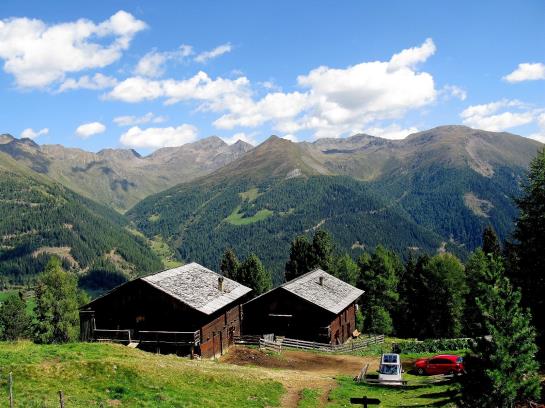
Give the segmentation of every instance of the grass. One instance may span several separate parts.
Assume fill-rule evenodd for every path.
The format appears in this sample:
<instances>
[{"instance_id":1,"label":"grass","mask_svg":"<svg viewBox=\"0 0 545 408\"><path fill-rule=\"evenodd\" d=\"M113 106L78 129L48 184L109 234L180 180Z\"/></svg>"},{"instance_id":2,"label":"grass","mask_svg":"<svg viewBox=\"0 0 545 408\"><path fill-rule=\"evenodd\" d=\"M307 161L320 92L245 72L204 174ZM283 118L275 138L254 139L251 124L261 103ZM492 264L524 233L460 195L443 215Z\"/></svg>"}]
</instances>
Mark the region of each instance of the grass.
<instances>
[{"instance_id":1,"label":"grass","mask_svg":"<svg viewBox=\"0 0 545 408\"><path fill-rule=\"evenodd\" d=\"M164 241L160 235L156 235L153 239L149 241L152 251L156 253L161 259L164 265L164 267L168 269L177 267L184 264L174 258L174 253L167 243Z\"/></svg>"},{"instance_id":2,"label":"grass","mask_svg":"<svg viewBox=\"0 0 545 408\"><path fill-rule=\"evenodd\" d=\"M254 407L279 406L283 388L279 382L257 378L241 366L236 368L211 361L193 361L173 356L156 355L118 345L91 343L76 343L64 345L38 345L28 342L0 343L0 398L7 400L7 375L13 371L15 406L28 407L58 407L58 390L64 390L66 407L121 406L158 407Z\"/></svg>"},{"instance_id":3,"label":"grass","mask_svg":"<svg viewBox=\"0 0 545 408\"><path fill-rule=\"evenodd\" d=\"M381 407L409 407L413 406L423 407L427 406L440 407L456 407L451 398L457 394L456 385L447 381L443 381L439 383L430 383L430 379L426 377L419 377L408 374L404 374L404 379L409 380L409 385L405 388L374 385L359 383L354 382L353 378L344 376L337 378L338 386L332 390L329 396L330 402L327 407L350 407L350 398L366 396L370 398L378 398L381 402Z\"/></svg>"},{"instance_id":4,"label":"grass","mask_svg":"<svg viewBox=\"0 0 545 408\"><path fill-rule=\"evenodd\" d=\"M253 201L260 195L259 190L259 189L254 187L244 192L239 193L239 196L244 200Z\"/></svg>"},{"instance_id":5,"label":"grass","mask_svg":"<svg viewBox=\"0 0 545 408\"><path fill-rule=\"evenodd\" d=\"M273 211L267 209L263 209L259 211L253 216L244 218L244 214L239 212L240 210L240 206L237 206L235 209L225 220L231 224L236 225L246 225L254 223L265 219L272 215Z\"/></svg>"},{"instance_id":6,"label":"grass","mask_svg":"<svg viewBox=\"0 0 545 408\"><path fill-rule=\"evenodd\" d=\"M298 408L310 408L317 407L319 403L319 399L320 397L321 391L314 389L306 388L301 391L300 395L300 399L298 403Z\"/></svg>"},{"instance_id":7,"label":"grass","mask_svg":"<svg viewBox=\"0 0 545 408\"><path fill-rule=\"evenodd\" d=\"M157 222L159 221L161 217L160 214L153 214L149 216L148 219L149 222Z\"/></svg>"}]
</instances>

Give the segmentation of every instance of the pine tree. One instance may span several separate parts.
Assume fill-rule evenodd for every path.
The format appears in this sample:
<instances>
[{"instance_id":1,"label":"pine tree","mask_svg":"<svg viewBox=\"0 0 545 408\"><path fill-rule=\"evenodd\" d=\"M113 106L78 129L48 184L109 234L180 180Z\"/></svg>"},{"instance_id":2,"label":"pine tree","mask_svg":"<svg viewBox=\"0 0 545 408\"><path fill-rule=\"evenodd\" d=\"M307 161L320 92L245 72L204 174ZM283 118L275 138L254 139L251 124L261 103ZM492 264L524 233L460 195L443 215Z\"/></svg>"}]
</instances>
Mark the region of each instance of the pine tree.
<instances>
[{"instance_id":1,"label":"pine tree","mask_svg":"<svg viewBox=\"0 0 545 408\"><path fill-rule=\"evenodd\" d=\"M466 273L466 279L468 290L466 296L464 318L464 333L469 337L473 337L482 336L486 334L480 314L479 308L476 300L484 296L482 283L488 283L490 263L493 258L492 254L487 256L483 250L479 248L472 253L467 262L465 267Z\"/></svg>"},{"instance_id":2,"label":"pine tree","mask_svg":"<svg viewBox=\"0 0 545 408\"><path fill-rule=\"evenodd\" d=\"M250 256L244 260L238 269L238 282L252 289L255 296L259 295L271 289L272 285L272 279L270 273L266 271L260 259L254 254L250 254Z\"/></svg>"},{"instance_id":3,"label":"pine tree","mask_svg":"<svg viewBox=\"0 0 545 408\"><path fill-rule=\"evenodd\" d=\"M517 202L520 212L516 225L514 236L516 240L512 247L513 251L511 255L510 269L509 273L514 285L521 288L523 305L530 308L533 316L533 323L537 331L538 342L541 346L540 354L541 359L545 360L545 316L543 312L545 308L545 187L545 148L531 162L527 181L523 187L523 196Z\"/></svg>"},{"instance_id":4,"label":"pine tree","mask_svg":"<svg viewBox=\"0 0 545 408\"><path fill-rule=\"evenodd\" d=\"M332 274L343 281L352 285L356 286L359 274L359 270L358 266L350 256L346 252L335 260L334 265L332 269Z\"/></svg>"},{"instance_id":5,"label":"pine tree","mask_svg":"<svg viewBox=\"0 0 545 408\"><path fill-rule=\"evenodd\" d=\"M285 280L287 282L310 271L313 263L312 254L312 245L306 236L299 236L294 239L291 245L289 259L285 267Z\"/></svg>"},{"instance_id":6,"label":"pine tree","mask_svg":"<svg viewBox=\"0 0 545 408\"><path fill-rule=\"evenodd\" d=\"M240 265L239 261L234 250L230 248L226 250L221 260L220 265L220 270L224 276L230 279L237 280L237 271Z\"/></svg>"},{"instance_id":7,"label":"pine tree","mask_svg":"<svg viewBox=\"0 0 545 408\"><path fill-rule=\"evenodd\" d=\"M471 352L466 358L467 375L461 377L462 405L467 407L500 408L514 407L516 402L523 402L539 398L540 391L539 366L535 358L537 350L535 342L535 332L530 323L531 318L528 312L524 311L520 306L521 296L519 291L513 289L509 281L505 276L501 260L492 258L488 270L487 282L480 283L482 295L477 301L481 319L488 336L478 338L471 346Z\"/></svg>"},{"instance_id":8,"label":"pine tree","mask_svg":"<svg viewBox=\"0 0 545 408\"><path fill-rule=\"evenodd\" d=\"M500 244L497 236L492 226L488 225L485 229L483 233L483 239L482 237L483 244L482 249L486 255L491 255L495 257L500 257L502 252Z\"/></svg>"},{"instance_id":9,"label":"pine tree","mask_svg":"<svg viewBox=\"0 0 545 408\"><path fill-rule=\"evenodd\" d=\"M334 258L334 245L333 240L331 236L325 229L320 229L315 232L312 243L312 265L310 270L317 268L321 268L322 270L329 271L333 268Z\"/></svg>"},{"instance_id":10,"label":"pine tree","mask_svg":"<svg viewBox=\"0 0 545 408\"><path fill-rule=\"evenodd\" d=\"M379 245L373 254L364 253L359 259L358 263L360 270L360 275L357 287L365 291L365 295L362 298L362 311L364 318L364 328L366 332L385 334L391 334L394 330L391 314L397 306L397 302L399 299L398 289L399 277L403 268L400 260L393 252L389 251Z\"/></svg>"},{"instance_id":11,"label":"pine tree","mask_svg":"<svg viewBox=\"0 0 545 408\"><path fill-rule=\"evenodd\" d=\"M448 253L433 256L424 266L423 273L424 296L426 300L426 305L433 305L429 308L422 323L422 337L437 338L444 337L451 338L460 337L462 330L462 320L465 307L465 298L467 289L466 284L464 267L457 257Z\"/></svg>"},{"instance_id":12,"label":"pine tree","mask_svg":"<svg viewBox=\"0 0 545 408\"><path fill-rule=\"evenodd\" d=\"M37 320L35 330L35 340L39 343L63 343L73 341L77 339L79 330L79 311L78 313L79 302L82 298L77 287L77 277L72 273L66 272L62 269L61 264L58 258L52 257L46 267L45 273L39 277L36 289L36 304L35 309Z\"/></svg>"},{"instance_id":13,"label":"pine tree","mask_svg":"<svg viewBox=\"0 0 545 408\"><path fill-rule=\"evenodd\" d=\"M12 294L7 297L0 307L0 337L2 340L13 341L27 337L29 334L31 324L31 320L26 311L26 304L23 299L22 294Z\"/></svg>"}]
</instances>

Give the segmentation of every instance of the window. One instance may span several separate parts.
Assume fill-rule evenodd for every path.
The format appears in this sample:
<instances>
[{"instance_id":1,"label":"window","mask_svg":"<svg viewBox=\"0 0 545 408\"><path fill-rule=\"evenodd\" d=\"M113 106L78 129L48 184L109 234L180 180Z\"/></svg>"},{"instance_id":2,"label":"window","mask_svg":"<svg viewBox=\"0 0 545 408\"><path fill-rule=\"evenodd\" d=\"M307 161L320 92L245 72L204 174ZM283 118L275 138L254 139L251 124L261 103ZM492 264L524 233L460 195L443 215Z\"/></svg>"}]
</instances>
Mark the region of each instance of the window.
<instances>
[{"instance_id":1,"label":"window","mask_svg":"<svg viewBox=\"0 0 545 408\"><path fill-rule=\"evenodd\" d=\"M396 364L382 364L380 367L379 372L380 374L389 375L397 375L398 373L398 367L400 367Z\"/></svg>"},{"instance_id":2,"label":"window","mask_svg":"<svg viewBox=\"0 0 545 408\"><path fill-rule=\"evenodd\" d=\"M397 363L397 355L395 354L385 354L383 357L383 362L386 363Z\"/></svg>"}]
</instances>

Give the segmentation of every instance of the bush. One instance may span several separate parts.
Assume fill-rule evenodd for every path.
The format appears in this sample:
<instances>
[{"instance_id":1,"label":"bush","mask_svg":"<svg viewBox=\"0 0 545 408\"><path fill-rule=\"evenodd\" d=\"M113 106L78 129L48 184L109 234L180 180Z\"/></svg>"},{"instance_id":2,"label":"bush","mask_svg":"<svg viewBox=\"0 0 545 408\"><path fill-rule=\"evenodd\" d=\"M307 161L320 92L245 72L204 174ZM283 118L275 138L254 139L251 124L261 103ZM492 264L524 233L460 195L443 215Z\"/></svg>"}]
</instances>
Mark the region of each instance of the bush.
<instances>
[{"instance_id":1,"label":"bush","mask_svg":"<svg viewBox=\"0 0 545 408\"><path fill-rule=\"evenodd\" d=\"M401 353L435 353L453 350L459 350L468 349L472 340L467 338L459 338L457 339L437 339L421 341L405 341L398 343L394 346Z\"/></svg>"}]
</instances>

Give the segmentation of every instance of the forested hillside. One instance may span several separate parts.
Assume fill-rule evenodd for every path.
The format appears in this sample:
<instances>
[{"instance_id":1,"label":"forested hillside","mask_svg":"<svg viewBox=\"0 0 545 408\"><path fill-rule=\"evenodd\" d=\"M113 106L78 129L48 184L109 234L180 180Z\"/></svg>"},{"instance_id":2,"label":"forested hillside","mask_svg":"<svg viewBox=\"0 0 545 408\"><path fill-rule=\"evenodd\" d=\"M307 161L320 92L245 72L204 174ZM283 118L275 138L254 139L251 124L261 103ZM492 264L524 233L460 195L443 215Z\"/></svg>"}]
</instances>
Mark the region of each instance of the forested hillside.
<instances>
[{"instance_id":1,"label":"forested hillside","mask_svg":"<svg viewBox=\"0 0 545 408\"><path fill-rule=\"evenodd\" d=\"M363 135L340 140L332 139L298 144L274 137L216 172L190 183L183 184L143 200L127 214L148 237L161 236L177 253L181 259L200 262L215 268L225 248L232 247L243 257L254 251L274 273L280 279L289 242L296 236L322 226L331 232L340 250L356 253L381 243L401 254L449 250L463 257L481 243L481 233L485 226L491 224L503 240L510 235L517 212L513 199L519 194L519 183L524 178L526 165L536 154L540 143L513 135L478 131L464 127L450 126L416 134L403 141L390 141Z\"/></svg>"},{"instance_id":2,"label":"forested hillside","mask_svg":"<svg viewBox=\"0 0 545 408\"><path fill-rule=\"evenodd\" d=\"M162 267L161 261L148 247L144 239L135 236L127 230L128 224L125 218L114 211L83 197L19 164L4 154L0 153L0 258L0 276L8 283L22 284L32 281L37 273L41 272L51 255L56 255L62 259L66 268L75 270L86 277L82 280L91 287L110 281L119 282L127 277L157 270Z\"/></svg>"}]
</instances>

